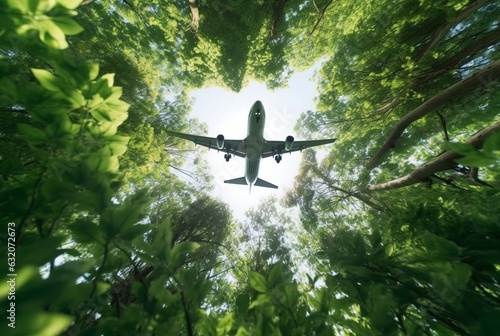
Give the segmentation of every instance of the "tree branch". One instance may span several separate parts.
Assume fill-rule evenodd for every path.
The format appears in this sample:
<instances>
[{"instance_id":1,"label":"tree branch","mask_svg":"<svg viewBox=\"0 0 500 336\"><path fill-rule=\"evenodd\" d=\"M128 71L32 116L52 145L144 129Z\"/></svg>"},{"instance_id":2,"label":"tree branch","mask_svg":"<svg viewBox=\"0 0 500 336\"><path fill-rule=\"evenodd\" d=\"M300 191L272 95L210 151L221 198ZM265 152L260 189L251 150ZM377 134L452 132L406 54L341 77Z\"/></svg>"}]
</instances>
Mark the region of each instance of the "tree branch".
<instances>
[{"instance_id":1,"label":"tree branch","mask_svg":"<svg viewBox=\"0 0 500 336\"><path fill-rule=\"evenodd\" d=\"M383 212L385 209L372 201L370 196L362 193L350 191L339 187L334 185L330 179L321 170L316 167L312 168L316 174L320 177L327 186L327 187L331 189L342 193L348 196L348 197L352 197L358 200L374 209L378 211Z\"/></svg>"},{"instance_id":2,"label":"tree branch","mask_svg":"<svg viewBox=\"0 0 500 336\"><path fill-rule=\"evenodd\" d=\"M478 0L478 1L471 3L464 8L456 19L450 22L448 22L443 25L438 29L436 31L428 44L417 57L416 60L417 63L427 56L432 49L445 35L451 28L455 26L462 21L468 16L474 12L485 4L485 0Z\"/></svg>"},{"instance_id":3,"label":"tree branch","mask_svg":"<svg viewBox=\"0 0 500 336\"><path fill-rule=\"evenodd\" d=\"M199 8L196 0L188 0L189 5L191 13L192 20L191 21L190 26L193 30L196 36L198 34L199 24L199 17L200 19L199 12Z\"/></svg>"},{"instance_id":4,"label":"tree branch","mask_svg":"<svg viewBox=\"0 0 500 336\"><path fill-rule=\"evenodd\" d=\"M186 325L186 331L188 335L188 336L192 336L194 335L193 330L192 323L189 311L189 307L188 307L184 293L183 287L182 286L176 277L172 275L173 278L177 284L180 288L180 292L182 305L183 307Z\"/></svg>"},{"instance_id":5,"label":"tree branch","mask_svg":"<svg viewBox=\"0 0 500 336\"><path fill-rule=\"evenodd\" d=\"M448 141L449 141L449 137L446 124L446 120L442 114L437 111L436 112L440 120L443 130L445 136L445 140Z\"/></svg>"},{"instance_id":6,"label":"tree branch","mask_svg":"<svg viewBox=\"0 0 500 336\"><path fill-rule=\"evenodd\" d=\"M487 186L491 187L491 185L481 180L478 175L479 173L479 168L475 167L471 167L470 169L469 178L472 184L479 185Z\"/></svg>"},{"instance_id":7,"label":"tree branch","mask_svg":"<svg viewBox=\"0 0 500 336\"><path fill-rule=\"evenodd\" d=\"M371 185L367 187L367 191L374 191L394 189L404 187L424 181L435 173L446 170L453 169L457 164L454 160L460 157L460 155L450 150L448 150L430 161L416 168L414 171L407 175L388 182L375 185ZM495 132L500 130L500 120L478 132L466 142L477 148L482 144L487 137Z\"/></svg>"},{"instance_id":8,"label":"tree branch","mask_svg":"<svg viewBox=\"0 0 500 336\"><path fill-rule=\"evenodd\" d=\"M500 78L500 59L483 68L470 76L455 84L434 96L403 117L397 122L389 136L377 153L373 156L367 166L368 169L373 169L390 149L395 147L396 142L409 125L444 104L471 92L480 86L484 87Z\"/></svg>"},{"instance_id":9,"label":"tree branch","mask_svg":"<svg viewBox=\"0 0 500 336\"><path fill-rule=\"evenodd\" d=\"M417 87L434 78L440 75L444 72L458 66L465 58L475 55L476 53L497 43L500 42L500 28L499 28L483 34L481 39L477 40L447 59L444 60L439 63L428 72L422 75L416 82L412 87Z\"/></svg>"},{"instance_id":10,"label":"tree branch","mask_svg":"<svg viewBox=\"0 0 500 336\"><path fill-rule=\"evenodd\" d=\"M325 13L327 9L333 2L333 0L330 0L323 8L319 14L317 21L312 30L310 34L311 35L313 34L319 25L324 16Z\"/></svg>"}]
</instances>

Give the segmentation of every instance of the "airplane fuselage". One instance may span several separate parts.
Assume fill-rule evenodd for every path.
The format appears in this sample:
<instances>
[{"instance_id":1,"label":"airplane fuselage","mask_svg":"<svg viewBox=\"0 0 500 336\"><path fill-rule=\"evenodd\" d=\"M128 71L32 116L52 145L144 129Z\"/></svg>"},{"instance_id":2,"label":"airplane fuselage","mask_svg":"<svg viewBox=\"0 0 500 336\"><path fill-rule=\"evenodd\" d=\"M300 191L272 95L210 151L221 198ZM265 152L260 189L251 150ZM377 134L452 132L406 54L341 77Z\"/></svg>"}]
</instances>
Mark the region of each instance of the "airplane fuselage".
<instances>
[{"instance_id":1,"label":"airplane fuselage","mask_svg":"<svg viewBox=\"0 0 500 336\"><path fill-rule=\"evenodd\" d=\"M262 150L265 141L263 136L265 123L265 111L261 101L256 101L250 111L248 118L248 126L246 142L246 165L245 176L247 184L250 186L254 185L257 180L258 176Z\"/></svg>"}]
</instances>

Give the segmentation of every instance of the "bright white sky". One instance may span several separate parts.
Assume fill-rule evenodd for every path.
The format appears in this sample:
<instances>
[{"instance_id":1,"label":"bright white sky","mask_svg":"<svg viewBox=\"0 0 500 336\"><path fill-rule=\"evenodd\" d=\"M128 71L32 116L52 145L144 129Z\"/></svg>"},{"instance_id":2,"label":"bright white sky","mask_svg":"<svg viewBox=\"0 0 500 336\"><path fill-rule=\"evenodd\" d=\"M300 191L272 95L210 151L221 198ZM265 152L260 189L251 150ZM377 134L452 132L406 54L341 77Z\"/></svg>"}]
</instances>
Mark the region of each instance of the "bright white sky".
<instances>
[{"instance_id":1,"label":"bright white sky","mask_svg":"<svg viewBox=\"0 0 500 336\"><path fill-rule=\"evenodd\" d=\"M194 91L190 94L195 100L191 116L208 125L208 136L215 137L219 134L223 134L226 139L245 139L247 131L247 118L251 107L256 100L260 100L264 106L266 114L266 123L263 137L268 140L285 140L286 136L293 135L296 140L303 140L295 136L293 129L297 120L302 112L315 109L314 99L316 95L315 84L312 80L314 68L304 72L294 74L289 81L289 87L272 91L267 90L264 84L252 83L238 93L224 90L216 87ZM279 190L253 186L250 195L248 186L229 184L225 184L224 180L241 177L245 174L245 159L233 156L229 163L225 161L223 152L219 152L207 149L204 156L211 168L216 188L210 194L215 197L230 205L236 219L243 219L246 211L258 204L261 199L273 195L281 198L285 192L293 187L294 179L297 174L301 157L300 153L284 154L282 160L278 165L272 157L261 160L259 178L263 179L278 186Z\"/></svg>"}]
</instances>

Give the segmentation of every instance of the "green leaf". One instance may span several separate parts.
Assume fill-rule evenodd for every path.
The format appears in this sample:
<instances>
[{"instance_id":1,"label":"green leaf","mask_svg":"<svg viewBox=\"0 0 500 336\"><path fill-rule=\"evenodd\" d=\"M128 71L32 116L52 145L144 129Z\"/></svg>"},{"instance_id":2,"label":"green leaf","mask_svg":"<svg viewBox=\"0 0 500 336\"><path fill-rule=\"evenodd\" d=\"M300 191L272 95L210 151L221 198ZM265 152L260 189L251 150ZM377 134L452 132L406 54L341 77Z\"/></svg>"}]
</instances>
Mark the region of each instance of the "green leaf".
<instances>
[{"instance_id":1,"label":"green leaf","mask_svg":"<svg viewBox=\"0 0 500 336\"><path fill-rule=\"evenodd\" d=\"M268 288L268 284L265 278L265 277L258 273L253 271L251 271L249 275L249 280L250 284L253 288L259 292L263 293L267 292Z\"/></svg>"},{"instance_id":2,"label":"green leaf","mask_svg":"<svg viewBox=\"0 0 500 336\"><path fill-rule=\"evenodd\" d=\"M382 335L396 335L398 327L390 308L394 305L393 300L390 294L384 292L383 286L380 284L370 286L368 294L369 298L368 301L369 305L370 323L376 330L379 330Z\"/></svg>"},{"instance_id":3,"label":"green leaf","mask_svg":"<svg viewBox=\"0 0 500 336\"><path fill-rule=\"evenodd\" d=\"M461 263L456 265L455 265L451 273L450 272L450 276L453 280L453 285L454 285L460 288L465 286L469 281L472 274L472 267L466 264Z\"/></svg>"},{"instance_id":4,"label":"green leaf","mask_svg":"<svg viewBox=\"0 0 500 336\"><path fill-rule=\"evenodd\" d=\"M236 335L234 336L248 336L252 335L244 326L240 326L237 331Z\"/></svg>"},{"instance_id":5,"label":"green leaf","mask_svg":"<svg viewBox=\"0 0 500 336\"><path fill-rule=\"evenodd\" d=\"M27 242L22 244L17 248L16 253L17 263L21 265L31 265L40 266L52 261L58 256L65 252L58 249L62 242L65 238L61 236L53 236L40 240L36 240Z\"/></svg>"},{"instance_id":6,"label":"green leaf","mask_svg":"<svg viewBox=\"0 0 500 336\"><path fill-rule=\"evenodd\" d=\"M43 20L43 22L41 18L39 21L39 37L42 42L51 47L57 49L66 49L68 46L65 35L61 28L53 22L50 18L46 16Z\"/></svg>"},{"instance_id":7,"label":"green leaf","mask_svg":"<svg viewBox=\"0 0 500 336\"><path fill-rule=\"evenodd\" d=\"M106 142L108 145L112 154L117 156L121 156L123 154L127 151L127 145L129 141L129 137L122 136L118 135L116 135L106 138Z\"/></svg>"},{"instance_id":8,"label":"green leaf","mask_svg":"<svg viewBox=\"0 0 500 336\"><path fill-rule=\"evenodd\" d=\"M197 243L193 242L182 242L177 244L172 248L170 256L171 260L171 265L175 268L179 266L183 263L185 259L188 254L193 252L201 246Z\"/></svg>"},{"instance_id":9,"label":"green leaf","mask_svg":"<svg viewBox=\"0 0 500 336\"><path fill-rule=\"evenodd\" d=\"M61 16L57 17L53 17L52 20L66 35L75 35L83 31L83 28L75 21L69 17L65 16Z\"/></svg>"},{"instance_id":10,"label":"green leaf","mask_svg":"<svg viewBox=\"0 0 500 336\"><path fill-rule=\"evenodd\" d=\"M150 295L155 298L161 301L163 301L165 292L169 290L165 287L167 280L167 274L162 274L152 281L148 289Z\"/></svg>"},{"instance_id":11,"label":"green leaf","mask_svg":"<svg viewBox=\"0 0 500 336\"><path fill-rule=\"evenodd\" d=\"M7 4L8 8L12 10L15 9L19 10L22 13L28 13L30 10L30 6L35 2L37 3L38 1L27 1L11 0L7 0ZM35 10L37 6L35 4ZM34 10L32 10L30 11L34 12Z\"/></svg>"},{"instance_id":12,"label":"green leaf","mask_svg":"<svg viewBox=\"0 0 500 336\"><path fill-rule=\"evenodd\" d=\"M300 294L297 287L296 283L289 283L285 285L284 291L286 299L287 305L289 307L294 307L297 305Z\"/></svg>"},{"instance_id":13,"label":"green leaf","mask_svg":"<svg viewBox=\"0 0 500 336\"><path fill-rule=\"evenodd\" d=\"M220 320L217 326L217 330L219 334L225 335L229 333L232 327L234 321L234 317L232 313L228 313L227 315Z\"/></svg>"},{"instance_id":14,"label":"green leaf","mask_svg":"<svg viewBox=\"0 0 500 336\"><path fill-rule=\"evenodd\" d=\"M41 130L24 123L19 123L17 124L18 128L22 134L22 138L34 145L42 144L47 142L47 138L45 133Z\"/></svg>"},{"instance_id":15,"label":"green leaf","mask_svg":"<svg viewBox=\"0 0 500 336\"><path fill-rule=\"evenodd\" d=\"M129 241L135 238L140 236L149 230L150 230L150 226L143 224L136 224L131 227L127 228L121 232L120 236L124 239Z\"/></svg>"},{"instance_id":16,"label":"green leaf","mask_svg":"<svg viewBox=\"0 0 500 336\"><path fill-rule=\"evenodd\" d=\"M99 63L95 63L87 62L86 65L89 74L88 78L91 80L95 80L97 78L99 71Z\"/></svg>"},{"instance_id":17,"label":"green leaf","mask_svg":"<svg viewBox=\"0 0 500 336\"><path fill-rule=\"evenodd\" d=\"M172 236L172 229L170 224L167 220L158 226L158 229L153 239L152 249L158 252L159 259L164 261L169 260L171 252Z\"/></svg>"},{"instance_id":18,"label":"green leaf","mask_svg":"<svg viewBox=\"0 0 500 336\"><path fill-rule=\"evenodd\" d=\"M109 91L109 93L107 97L105 97L105 101L107 102L111 102L119 100L123 93L123 91L122 87L111 87ZM107 91L106 93L108 93Z\"/></svg>"},{"instance_id":19,"label":"green leaf","mask_svg":"<svg viewBox=\"0 0 500 336\"><path fill-rule=\"evenodd\" d=\"M80 219L75 221L75 222L68 226L69 230L73 233L73 238L76 242L81 243L95 243L104 244L104 234L101 230L99 226L89 220Z\"/></svg>"},{"instance_id":20,"label":"green leaf","mask_svg":"<svg viewBox=\"0 0 500 336\"><path fill-rule=\"evenodd\" d=\"M83 259L79 258L81 259L68 261L54 268L51 274L51 278L54 277L62 277L65 281L71 278L71 281L75 281L78 277L85 273L89 272L95 265L95 260L89 259Z\"/></svg>"},{"instance_id":21,"label":"green leaf","mask_svg":"<svg viewBox=\"0 0 500 336\"><path fill-rule=\"evenodd\" d=\"M107 81L107 86L109 87L113 87L114 83L114 78L115 74L113 73L110 73L103 75L101 78L106 81Z\"/></svg>"},{"instance_id":22,"label":"green leaf","mask_svg":"<svg viewBox=\"0 0 500 336\"><path fill-rule=\"evenodd\" d=\"M236 305L237 311L241 314L242 314L247 311L247 310L249 307L250 301L249 303L250 298L248 293L241 293L237 296L236 301Z\"/></svg>"},{"instance_id":23,"label":"green leaf","mask_svg":"<svg viewBox=\"0 0 500 336\"><path fill-rule=\"evenodd\" d=\"M54 0L28 0L31 4L30 3L30 7L34 9L36 8L36 11L41 12L47 12L51 10L56 5L56 1Z\"/></svg>"},{"instance_id":24,"label":"green leaf","mask_svg":"<svg viewBox=\"0 0 500 336\"><path fill-rule=\"evenodd\" d=\"M259 294L256 300L253 301L248 308L249 309L251 309L257 306L261 305L265 303L270 302L270 299L268 295L266 294Z\"/></svg>"},{"instance_id":25,"label":"green leaf","mask_svg":"<svg viewBox=\"0 0 500 336\"><path fill-rule=\"evenodd\" d=\"M281 263L277 263L271 267L268 278L269 280L269 284L272 286L276 286L280 283L278 282L283 279L283 267Z\"/></svg>"},{"instance_id":26,"label":"green leaf","mask_svg":"<svg viewBox=\"0 0 500 336\"><path fill-rule=\"evenodd\" d=\"M130 106L131 105L121 100L114 100L106 102L106 104L109 108L119 112L127 112Z\"/></svg>"},{"instance_id":27,"label":"green leaf","mask_svg":"<svg viewBox=\"0 0 500 336\"><path fill-rule=\"evenodd\" d=\"M388 256L392 256L392 255L394 252L394 248L395 248L394 244L389 244L386 249L386 255Z\"/></svg>"},{"instance_id":28,"label":"green leaf","mask_svg":"<svg viewBox=\"0 0 500 336\"><path fill-rule=\"evenodd\" d=\"M488 137L485 141L483 145L483 150L490 152L499 151L500 151L500 132L496 132Z\"/></svg>"},{"instance_id":29,"label":"green leaf","mask_svg":"<svg viewBox=\"0 0 500 336\"><path fill-rule=\"evenodd\" d=\"M308 284L312 287L314 287L315 282L311 277L310 275L306 273L307 278L308 280Z\"/></svg>"},{"instance_id":30,"label":"green leaf","mask_svg":"<svg viewBox=\"0 0 500 336\"><path fill-rule=\"evenodd\" d=\"M57 0L57 3L62 6L68 9L76 9L82 2L82 0Z\"/></svg>"},{"instance_id":31,"label":"green leaf","mask_svg":"<svg viewBox=\"0 0 500 336\"><path fill-rule=\"evenodd\" d=\"M24 287L24 285L33 281L39 276L39 271L37 267L29 266L23 266L17 271L16 284L16 291ZM8 282L9 278L5 275L8 273L1 275L6 277L2 278L0 282L0 294L3 299L8 296L10 286Z\"/></svg>"},{"instance_id":32,"label":"green leaf","mask_svg":"<svg viewBox=\"0 0 500 336\"><path fill-rule=\"evenodd\" d=\"M480 155L473 154L456 160L455 161L466 166L479 167L485 167L494 164L498 162L498 160L490 158L486 158Z\"/></svg>"},{"instance_id":33,"label":"green leaf","mask_svg":"<svg viewBox=\"0 0 500 336\"><path fill-rule=\"evenodd\" d=\"M60 88L62 84L60 79L53 75L53 74L46 70L40 69L31 69L32 72L42 86L48 90L52 91L61 92Z\"/></svg>"},{"instance_id":34,"label":"green leaf","mask_svg":"<svg viewBox=\"0 0 500 336\"><path fill-rule=\"evenodd\" d=\"M14 81L9 78L5 77L1 77L3 78L0 78L0 86L3 90L0 90L0 105L3 106L8 106L16 104L18 100L18 98L19 90L14 82Z\"/></svg>"},{"instance_id":35,"label":"green leaf","mask_svg":"<svg viewBox=\"0 0 500 336\"><path fill-rule=\"evenodd\" d=\"M149 253L144 253L140 251L134 251L134 253L138 255L142 261L149 264L154 265L158 264L158 259L151 254Z\"/></svg>"},{"instance_id":36,"label":"green leaf","mask_svg":"<svg viewBox=\"0 0 500 336\"><path fill-rule=\"evenodd\" d=\"M446 239L442 237L436 235L428 231L427 231L422 235L424 245L428 251L443 260L451 260L458 257L460 253L460 248L452 241Z\"/></svg>"},{"instance_id":37,"label":"green leaf","mask_svg":"<svg viewBox=\"0 0 500 336\"><path fill-rule=\"evenodd\" d=\"M76 109L82 107L86 104L86 102L85 98L81 92L77 90L64 90L64 93L67 99L68 99L72 105L71 109Z\"/></svg>"},{"instance_id":38,"label":"green leaf","mask_svg":"<svg viewBox=\"0 0 500 336\"><path fill-rule=\"evenodd\" d=\"M38 312L29 316L29 321L24 321L21 332L25 332L25 335L48 336L58 335L66 329L70 325L74 318L70 316L54 313L50 313ZM27 326L24 323L28 322ZM21 321L18 322L20 325Z\"/></svg>"},{"instance_id":39,"label":"green leaf","mask_svg":"<svg viewBox=\"0 0 500 336\"><path fill-rule=\"evenodd\" d=\"M99 122L108 122L112 121L112 119L106 107L102 105L96 105L96 108L91 109L90 114Z\"/></svg>"},{"instance_id":40,"label":"green leaf","mask_svg":"<svg viewBox=\"0 0 500 336\"><path fill-rule=\"evenodd\" d=\"M119 165L119 160L117 156L112 156L108 148L103 148L98 151L94 152L85 160L88 165L89 169L99 172L109 172L113 173L118 171Z\"/></svg>"},{"instance_id":41,"label":"green leaf","mask_svg":"<svg viewBox=\"0 0 500 336\"><path fill-rule=\"evenodd\" d=\"M471 144L454 142L447 142L445 146L450 150L462 155L467 155L475 152L476 150Z\"/></svg>"}]
</instances>

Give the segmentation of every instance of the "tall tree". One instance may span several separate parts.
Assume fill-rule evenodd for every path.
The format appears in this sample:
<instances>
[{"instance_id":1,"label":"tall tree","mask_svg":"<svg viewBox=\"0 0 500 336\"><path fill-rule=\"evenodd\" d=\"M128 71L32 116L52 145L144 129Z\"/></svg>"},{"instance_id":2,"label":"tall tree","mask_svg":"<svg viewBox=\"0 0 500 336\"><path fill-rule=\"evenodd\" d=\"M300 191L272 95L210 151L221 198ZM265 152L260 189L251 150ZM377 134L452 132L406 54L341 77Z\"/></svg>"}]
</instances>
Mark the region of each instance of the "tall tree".
<instances>
[{"instance_id":1,"label":"tall tree","mask_svg":"<svg viewBox=\"0 0 500 336\"><path fill-rule=\"evenodd\" d=\"M330 5L320 24L309 41L315 36L323 41L317 48L322 49L328 44L333 52L322 52L317 55L328 55L320 71L318 111L304 113L297 127L309 134L335 135L339 139L328 155L322 168L316 175L319 181L329 185L331 190L347 196L362 193L367 185L374 185L413 172L412 161L427 168L426 162L438 162L446 140L464 141L483 128L493 127L498 106L498 47L496 19L489 14L500 10L497 3L490 1L474 1L462 3L451 1L438 4L403 2L391 12L384 10L385 2L381 1L357 8L339 2ZM295 194L300 198L309 197L309 204L322 204L322 197L314 197L312 192ZM334 39L323 35L327 30L330 35L333 30ZM327 176L335 176L336 184L328 180ZM362 26L344 22L364 23ZM450 162L450 169L457 167ZM391 156L383 156L390 150ZM430 176L437 171L428 171ZM397 148L392 149L397 140Z\"/></svg>"}]
</instances>

